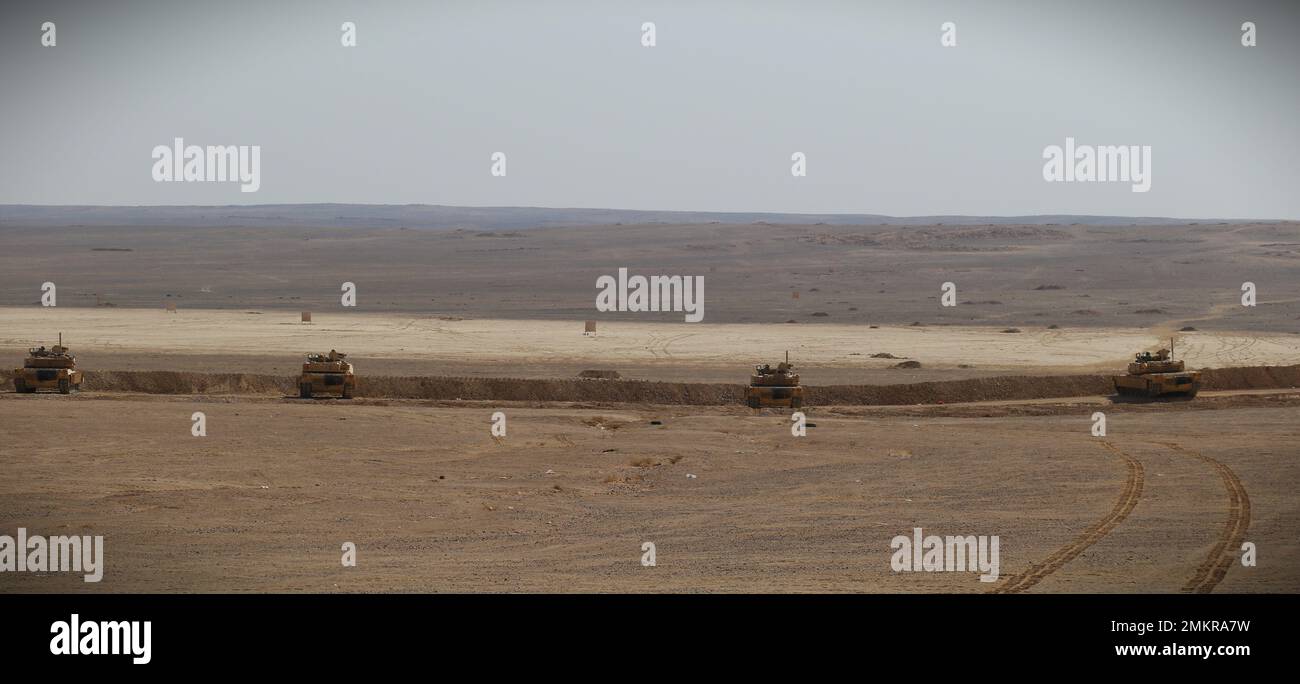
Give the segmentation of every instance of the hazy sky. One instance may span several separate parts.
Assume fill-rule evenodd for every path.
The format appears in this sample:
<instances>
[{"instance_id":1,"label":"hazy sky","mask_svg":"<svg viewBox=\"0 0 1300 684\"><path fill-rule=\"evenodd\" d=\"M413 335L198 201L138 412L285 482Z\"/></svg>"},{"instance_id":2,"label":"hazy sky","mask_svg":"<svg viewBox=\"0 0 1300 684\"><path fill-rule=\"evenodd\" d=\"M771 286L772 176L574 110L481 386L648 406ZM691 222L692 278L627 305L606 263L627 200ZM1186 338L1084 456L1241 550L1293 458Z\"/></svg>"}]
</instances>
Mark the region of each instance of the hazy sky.
<instances>
[{"instance_id":1,"label":"hazy sky","mask_svg":"<svg viewBox=\"0 0 1300 684\"><path fill-rule=\"evenodd\" d=\"M0 17L0 203L111 204L417 203L687 210L886 213L895 215L1060 213L1300 219L1300 2L827 1L663 2L578 1L118 2L5 1ZM243 194L235 183L155 183L150 151L178 136L195 145L261 145L261 190ZM1069 136L1083 144L1152 146L1152 190L1134 194L1127 183L1046 183L1042 149ZM1258 47L1242 48L1240 24L1248 19L1258 26ZM358 47L340 46L340 24L357 23ZM508 154L508 176L490 176L492 152ZM957 47L940 47L940 25L957 24ZM57 23L57 47L40 46L43 21ZM808 176L792 178L790 155L807 154ZM641 47L641 24L656 22L657 47Z\"/></svg>"}]
</instances>

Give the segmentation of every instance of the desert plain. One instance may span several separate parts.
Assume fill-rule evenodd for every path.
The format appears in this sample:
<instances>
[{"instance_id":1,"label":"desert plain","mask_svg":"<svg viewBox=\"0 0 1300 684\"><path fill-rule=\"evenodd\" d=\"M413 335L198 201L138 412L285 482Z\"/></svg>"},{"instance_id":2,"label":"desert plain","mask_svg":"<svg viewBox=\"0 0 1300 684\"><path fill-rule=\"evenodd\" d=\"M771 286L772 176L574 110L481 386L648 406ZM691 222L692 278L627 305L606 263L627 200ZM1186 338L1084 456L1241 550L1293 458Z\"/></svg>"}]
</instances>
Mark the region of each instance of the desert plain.
<instances>
[{"instance_id":1,"label":"desert plain","mask_svg":"<svg viewBox=\"0 0 1300 684\"><path fill-rule=\"evenodd\" d=\"M0 533L103 535L106 567L101 583L63 572L0 574L2 592L1300 592L1300 389L1300 227L1293 223L949 225L677 224L482 226L266 226L208 217L174 225L106 225L27 221L26 214L0 222L0 357L6 370L21 366L26 349L63 335L89 379L81 393L0 396ZM619 267L705 277L708 316L698 324L672 314L602 314L592 310L595 278ZM1220 378L1193 400L1122 403L1099 388L1136 353L1165 347L1173 337L1177 357ZM890 541L919 527L927 534L999 537L999 577L987 583L975 572L896 572ZM807 436L793 436L790 410L751 410L732 399L755 363L775 363L788 350L808 386ZM354 400L301 400L288 391L304 352L347 351L362 383ZM876 387L863 404L818 400L818 387ZM618 385L668 387L652 401L619 400ZM357 283L358 307L339 307L339 283ZM59 285L58 307L39 306L45 281ZM577 380L582 370L616 370L619 380ZM939 305L943 282L956 283L958 306ZM453 392L445 378L476 380L475 394ZM1245 281L1259 289L1256 307L1240 304ZM339 562L347 543L356 545L355 567ZM191 433L195 411L204 414L206 435ZM506 435L491 433L497 412L506 417ZM646 542L655 545L655 565L644 565ZM1037 383L1078 391L1034 392ZM514 394L511 381L537 389Z\"/></svg>"}]
</instances>

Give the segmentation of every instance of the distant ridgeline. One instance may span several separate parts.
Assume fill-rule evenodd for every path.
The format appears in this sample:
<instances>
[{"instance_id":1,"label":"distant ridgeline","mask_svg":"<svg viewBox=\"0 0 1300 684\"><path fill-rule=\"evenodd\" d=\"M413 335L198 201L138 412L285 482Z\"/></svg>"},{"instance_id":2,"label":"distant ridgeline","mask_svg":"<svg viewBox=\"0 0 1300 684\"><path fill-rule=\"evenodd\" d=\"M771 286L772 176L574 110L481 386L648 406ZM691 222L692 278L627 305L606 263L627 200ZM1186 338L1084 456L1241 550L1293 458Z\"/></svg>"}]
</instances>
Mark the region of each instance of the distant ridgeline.
<instances>
[{"instance_id":1,"label":"distant ridgeline","mask_svg":"<svg viewBox=\"0 0 1300 684\"><path fill-rule=\"evenodd\" d=\"M236 225L258 227L293 226L400 227L431 229L518 229L531 227L636 224L692 224L887 225L1023 225L1027 224L1144 225L1170 225L1224 221L1220 219L1187 220L1171 218L1052 215L991 217L981 216L937 216L895 217L871 214L797 214L741 212L689 212L570 208L504 207L463 207L432 205L270 204L264 205L194 206L70 206L0 205L0 226L199 226Z\"/></svg>"}]
</instances>

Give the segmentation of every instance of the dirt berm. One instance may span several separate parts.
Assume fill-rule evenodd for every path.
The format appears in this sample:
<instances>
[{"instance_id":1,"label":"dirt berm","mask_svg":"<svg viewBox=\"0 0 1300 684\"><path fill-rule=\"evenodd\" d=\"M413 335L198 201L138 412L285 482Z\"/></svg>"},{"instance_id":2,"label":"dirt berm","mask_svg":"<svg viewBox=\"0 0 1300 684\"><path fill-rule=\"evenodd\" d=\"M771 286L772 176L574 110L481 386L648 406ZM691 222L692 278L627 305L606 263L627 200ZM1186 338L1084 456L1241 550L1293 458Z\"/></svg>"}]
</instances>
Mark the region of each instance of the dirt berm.
<instances>
[{"instance_id":1,"label":"dirt berm","mask_svg":"<svg viewBox=\"0 0 1300 684\"><path fill-rule=\"evenodd\" d=\"M698 405L725 405L743 403L744 384L653 382L649 381L556 379L360 376L357 395L363 397L456 400L605 402ZM1068 375L1064 376L1013 376L893 385L834 385L808 388L810 405L906 405L1107 395L1114 393L1109 375ZM280 394L288 397L296 393L296 378L255 374L214 374L162 371L86 371L85 390L172 394ZM1204 369L1204 390L1274 389L1300 387L1300 365Z\"/></svg>"}]
</instances>

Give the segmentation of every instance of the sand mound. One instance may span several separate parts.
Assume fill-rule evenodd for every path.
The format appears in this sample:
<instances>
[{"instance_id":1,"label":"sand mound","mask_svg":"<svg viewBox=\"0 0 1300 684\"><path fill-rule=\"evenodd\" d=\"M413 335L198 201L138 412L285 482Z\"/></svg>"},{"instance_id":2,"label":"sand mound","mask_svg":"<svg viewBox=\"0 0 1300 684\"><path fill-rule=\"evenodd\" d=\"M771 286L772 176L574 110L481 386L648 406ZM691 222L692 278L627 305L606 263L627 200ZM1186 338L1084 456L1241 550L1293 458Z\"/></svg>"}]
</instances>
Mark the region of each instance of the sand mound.
<instances>
[{"instance_id":1,"label":"sand mound","mask_svg":"<svg viewBox=\"0 0 1300 684\"><path fill-rule=\"evenodd\" d=\"M1085 375L1037 377L1027 376L1008 376L950 381L892 385L859 386L841 385L809 388L810 402L816 405L894 405L947 403L1102 395L1112 393L1110 377Z\"/></svg>"},{"instance_id":2,"label":"sand mound","mask_svg":"<svg viewBox=\"0 0 1300 684\"><path fill-rule=\"evenodd\" d=\"M646 403L690 405L726 405L743 403L744 384L655 382L630 380L536 379L422 376L418 377L360 376L356 396L406 399ZM892 385L837 385L808 387L808 403L815 405L898 405L1055 398L1106 395L1114 393L1109 375L1067 375L1059 376L1012 376ZM265 394L294 396L297 378L252 374L211 374L162 371L86 371L85 390L159 394ZM1300 365L1208 369L1203 372L1204 390L1282 389L1300 386Z\"/></svg>"},{"instance_id":3,"label":"sand mound","mask_svg":"<svg viewBox=\"0 0 1300 684\"><path fill-rule=\"evenodd\" d=\"M1212 390L1232 390L1255 389L1290 388L1300 386L1300 365L1266 366L1208 369L1203 372L1203 389Z\"/></svg>"},{"instance_id":4,"label":"sand mound","mask_svg":"<svg viewBox=\"0 0 1300 684\"><path fill-rule=\"evenodd\" d=\"M381 376L359 380L358 396L400 398L523 401L574 401L710 405L738 403L743 399L744 387L739 385L611 380L600 382L577 379L557 379L553 380L508 378L399 377Z\"/></svg>"},{"instance_id":5,"label":"sand mound","mask_svg":"<svg viewBox=\"0 0 1300 684\"><path fill-rule=\"evenodd\" d=\"M86 371L83 389L90 391L115 391L157 394L252 394L275 393L287 394L296 391L296 378L254 374L230 373L204 373L161 371Z\"/></svg>"}]
</instances>

